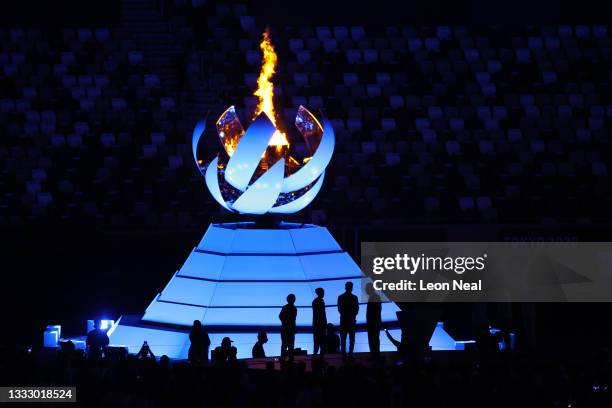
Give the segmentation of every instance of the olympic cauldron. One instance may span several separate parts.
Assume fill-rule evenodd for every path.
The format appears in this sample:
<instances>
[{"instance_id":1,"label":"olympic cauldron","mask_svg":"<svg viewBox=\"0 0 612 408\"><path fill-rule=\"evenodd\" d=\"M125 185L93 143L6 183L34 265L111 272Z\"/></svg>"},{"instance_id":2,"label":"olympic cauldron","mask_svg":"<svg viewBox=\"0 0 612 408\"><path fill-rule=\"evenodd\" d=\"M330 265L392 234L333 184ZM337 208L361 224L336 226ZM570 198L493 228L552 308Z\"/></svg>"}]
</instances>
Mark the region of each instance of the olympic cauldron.
<instances>
[{"instance_id":1,"label":"olympic cauldron","mask_svg":"<svg viewBox=\"0 0 612 408\"><path fill-rule=\"evenodd\" d=\"M326 228L311 224L280 222L272 227L251 222L211 223L202 238L160 293L156 295L143 314L122 316L110 332L111 344L125 346L135 354L146 339L154 354L165 354L172 358L186 358L189 347L189 327L198 319L207 329L214 347L227 335L232 339L240 357L250 357L250 351L260 329L267 331L269 340L264 347L267 356L279 355L280 339L278 314L289 292L296 295L298 312L296 322L299 332L296 336L295 346L308 351L313 350L311 302L318 287L325 289L327 321L337 325L339 321L336 299L344 290L345 282L351 281L356 289L368 280L352 258L341 248ZM332 126L324 117L321 122L303 106L298 107L294 126L304 139L307 151L303 158L298 157L284 134L275 125L273 110L260 110L245 131L232 105L216 121L216 131L223 147L207 165L198 158L198 146L206 127L205 119L197 122L192 137L193 157L214 199L228 211L243 214L288 214L297 212L309 204L321 189L325 172L333 153L335 141ZM368 351L367 335L364 329L366 305L362 303L357 318L358 328L355 351ZM385 299L382 305L382 320L393 325L397 320L398 306ZM393 350L394 346L382 337L381 350Z\"/></svg>"},{"instance_id":2,"label":"olympic cauldron","mask_svg":"<svg viewBox=\"0 0 612 408\"><path fill-rule=\"evenodd\" d=\"M304 139L310 154L302 159L293 156L286 136L278 130L265 112L260 112L245 132L233 105L221 115L216 124L217 131L224 149L206 166L201 166L202 160L198 160L198 144L205 129L205 121L200 121L194 129L192 143L194 160L203 174L208 188L215 200L227 210L243 214L287 214L297 212L309 204L317 194L322 186L325 170L333 154L335 139L333 129L328 120L324 118L322 126L313 114L304 107L300 105L295 120L295 126Z\"/></svg>"}]
</instances>

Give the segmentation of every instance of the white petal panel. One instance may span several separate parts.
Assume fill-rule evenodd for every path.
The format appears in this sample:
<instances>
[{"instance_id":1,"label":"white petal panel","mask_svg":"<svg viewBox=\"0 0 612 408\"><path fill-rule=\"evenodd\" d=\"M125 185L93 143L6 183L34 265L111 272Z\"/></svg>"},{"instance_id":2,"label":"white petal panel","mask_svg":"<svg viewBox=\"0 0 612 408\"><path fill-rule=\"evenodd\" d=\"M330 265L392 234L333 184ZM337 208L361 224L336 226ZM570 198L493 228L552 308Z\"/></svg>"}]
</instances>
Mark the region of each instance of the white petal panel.
<instances>
[{"instance_id":1,"label":"white petal panel","mask_svg":"<svg viewBox=\"0 0 612 408\"><path fill-rule=\"evenodd\" d=\"M206 172L205 177L205 181L211 194L216 201L222 206L228 210L232 211L223 198L220 190L218 178L218 168L217 170L218 162L218 157L215 157L208 166Z\"/></svg>"},{"instance_id":2,"label":"white petal panel","mask_svg":"<svg viewBox=\"0 0 612 408\"><path fill-rule=\"evenodd\" d=\"M325 170L331 159L333 153L335 142L335 137L333 129L330 123L325 118L322 138L317 150L312 157L301 169L284 179L282 192L289 192L298 190L305 187L310 184L320 176Z\"/></svg>"},{"instance_id":3,"label":"white petal panel","mask_svg":"<svg viewBox=\"0 0 612 408\"><path fill-rule=\"evenodd\" d=\"M225 176L225 180L231 185L241 191L245 191L267 147L270 140L276 129L265 113L261 113L249 127L240 140L226 167Z\"/></svg>"}]
</instances>

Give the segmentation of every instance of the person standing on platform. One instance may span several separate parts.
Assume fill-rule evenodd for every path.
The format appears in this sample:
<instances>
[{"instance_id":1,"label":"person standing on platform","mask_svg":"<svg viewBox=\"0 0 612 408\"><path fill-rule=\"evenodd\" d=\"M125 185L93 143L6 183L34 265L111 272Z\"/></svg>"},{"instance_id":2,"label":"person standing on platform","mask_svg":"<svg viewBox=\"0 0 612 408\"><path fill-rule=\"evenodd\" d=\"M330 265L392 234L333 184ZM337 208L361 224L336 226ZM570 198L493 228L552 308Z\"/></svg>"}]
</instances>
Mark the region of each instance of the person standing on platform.
<instances>
[{"instance_id":1,"label":"person standing on platform","mask_svg":"<svg viewBox=\"0 0 612 408\"><path fill-rule=\"evenodd\" d=\"M380 353L380 331L382 327L382 320L381 316L382 310L381 298L375 291L372 283L368 283L366 286L366 293L368 296L368 302L366 312L366 316L368 339L370 352L373 357L377 357Z\"/></svg>"},{"instance_id":2,"label":"person standing on platform","mask_svg":"<svg viewBox=\"0 0 612 408\"><path fill-rule=\"evenodd\" d=\"M268 342L268 340L267 335L265 331L260 331L258 334L257 338L257 342L255 344L252 349L252 357L255 358L264 358L266 357L265 352L263 345Z\"/></svg>"},{"instance_id":3,"label":"person standing on platform","mask_svg":"<svg viewBox=\"0 0 612 408\"><path fill-rule=\"evenodd\" d=\"M188 359L193 364L204 364L208 363L208 355L211 342L207 332L205 330L199 320L194 320L194 322L189 337L191 344L188 353Z\"/></svg>"},{"instance_id":4,"label":"person standing on platform","mask_svg":"<svg viewBox=\"0 0 612 408\"><path fill-rule=\"evenodd\" d=\"M109 338L105 331L99 329L97 320L94 323L94 329L87 334L86 342L88 353L88 358L92 360L97 360L102 358L104 352L109 343Z\"/></svg>"},{"instance_id":5,"label":"person standing on platform","mask_svg":"<svg viewBox=\"0 0 612 408\"><path fill-rule=\"evenodd\" d=\"M356 295L352 294L353 286L353 282L349 281L345 283L345 292L338 297L337 305L340 316L340 325L341 347L342 356L343 360L346 360L346 339L348 334L349 340L349 357L352 357L354 348L356 324L356 319L359 309L359 303Z\"/></svg>"},{"instance_id":6,"label":"person standing on platform","mask_svg":"<svg viewBox=\"0 0 612 408\"><path fill-rule=\"evenodd\" d=\"M314 348L313 349L313 355L316 355L320 350L320 357L323 358L325 353L325 345L327 321L324 297L324 289L320 287L315 289L315 292L317 296L312 302L313 324L312 324Z\"/></svg>"},{"instance_id":7,"label":"person standing on platform","mask_svg":"<svg viewBox=\"0 0 612 408\"><path fill-rule=\"evenodd\" d=\"M296 296L290 293L287 297L287 304L283 306L279 315L279 318L281 322L281 361L284 361L286 355L287 357L288 355L289 361L293 361L293 352L295 340L296 326L297 309L295 306Z\"/></svg>"}]
</instances>

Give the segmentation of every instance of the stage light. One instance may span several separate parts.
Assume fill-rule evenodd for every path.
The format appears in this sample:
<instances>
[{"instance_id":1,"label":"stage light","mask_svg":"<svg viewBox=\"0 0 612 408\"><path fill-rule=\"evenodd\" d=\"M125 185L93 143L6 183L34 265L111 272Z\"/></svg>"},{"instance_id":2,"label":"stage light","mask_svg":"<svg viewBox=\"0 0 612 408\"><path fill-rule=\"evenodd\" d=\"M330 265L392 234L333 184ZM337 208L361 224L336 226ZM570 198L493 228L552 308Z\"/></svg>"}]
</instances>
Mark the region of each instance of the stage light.
<instances>
[{"instance_id":1,"label":"stage light","mask_svg":"<svg viewBox=\"0 0 612 408\"><path fill-rule=\"evenodd\" d=\"M448 350L457 350L457 344L455 340L445 331L443 322L438 322L430 340L429 345L433 351Z\"/></svg>"},{"instance_id":2,"label":"stage light","mask_svg":"<svg viewBox=\"0 0 612 408\"><path fill-rule=\"evenodd\" d=\"M43 337L44 347L53 348L59 347L58 346L61 335L61 325L48 325L45 330Z\"/></svg>"},{"instance_id":3,"label":"stage light","mask_svg":"<svg viewBox=\"0 0 612 408\"><path fill-rule=\"evenodd\" d=\"M114 324L114 320L112 320L104 319L100 321L100 325L99 326L100 330L104 330L105 331L110 329Z\"/></svg>"},{"instance_id":4,"label":"stage light","mask_svg":"<svg viewBox=\"0 0 612 408\"><path fill-rule=\"evenodd\" d=\"M86 334L87 334L93 330L94 330L95 327L94 320L87 320L86 327Z\"/></svg>"}]
</instances>

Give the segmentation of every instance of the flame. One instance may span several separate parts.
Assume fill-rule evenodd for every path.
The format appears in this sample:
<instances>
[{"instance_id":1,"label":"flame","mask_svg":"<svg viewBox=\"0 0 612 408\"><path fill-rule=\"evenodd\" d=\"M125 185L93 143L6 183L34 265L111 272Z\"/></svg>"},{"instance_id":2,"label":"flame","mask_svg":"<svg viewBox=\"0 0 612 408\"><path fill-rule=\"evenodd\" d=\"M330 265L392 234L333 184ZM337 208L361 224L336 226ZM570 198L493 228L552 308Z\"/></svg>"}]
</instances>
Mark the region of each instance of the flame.
<instances>
[{"instance_id":1,"label":"flame","mask_svg":"<svg viewBox=\"0 0 612 408\"><path fill-rule=\"evenodd\" d=\"M274 75L276 66L278 61L278 57L270 40L270 34L267 27L263 34L263 38L260 44L260 48L263 54L262 64L257 82L258 87L254 93L259 99L254 115L255 118L263 111L270 119L277 129L270 140L269 145L274 146L288 146L289 144L286 135L279 130L277 125L276 114L273 103L274 91L274 86L270 79Z\"/></svg>"}]
</instances>

